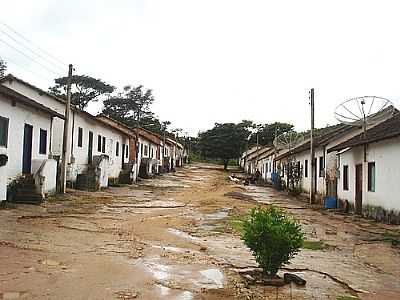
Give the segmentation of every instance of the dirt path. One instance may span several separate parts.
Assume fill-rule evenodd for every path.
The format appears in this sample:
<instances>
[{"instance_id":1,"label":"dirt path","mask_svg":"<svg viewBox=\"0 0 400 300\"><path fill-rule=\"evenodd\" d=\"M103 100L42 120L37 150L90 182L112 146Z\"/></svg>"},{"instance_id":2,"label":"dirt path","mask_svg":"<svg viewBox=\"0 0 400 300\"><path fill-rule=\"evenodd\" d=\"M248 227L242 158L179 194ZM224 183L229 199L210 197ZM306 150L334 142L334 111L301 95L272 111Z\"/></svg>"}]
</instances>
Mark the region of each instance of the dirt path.
<instances>
[{"instance_id":1,"label":"dirt path","mask_svg":"<svg viewBox=\"0 0 400 300\"><path fill-rule=\"evenodd\" d=\"M206 165L195 165L155 179L142 181L139 185L110 188L103 192L91 193L72 191L65 197L49 201L41 206L19 205L12 209L0 210L0 299L261 299L335 299L339 296L357 296L362 299L400 299L400 249L389 242L398 238L400 228L376 224L352 217L317 211L270 188L238 186L228 181L226 173ZM312 249L304 249L280 274L289 270L307 279L306 288L289 285L279 288L265 287L254 281L257 264L240 239L238 228L239 221L256 203L280 205L301 221Z\"/></svg>"}]
</instances>

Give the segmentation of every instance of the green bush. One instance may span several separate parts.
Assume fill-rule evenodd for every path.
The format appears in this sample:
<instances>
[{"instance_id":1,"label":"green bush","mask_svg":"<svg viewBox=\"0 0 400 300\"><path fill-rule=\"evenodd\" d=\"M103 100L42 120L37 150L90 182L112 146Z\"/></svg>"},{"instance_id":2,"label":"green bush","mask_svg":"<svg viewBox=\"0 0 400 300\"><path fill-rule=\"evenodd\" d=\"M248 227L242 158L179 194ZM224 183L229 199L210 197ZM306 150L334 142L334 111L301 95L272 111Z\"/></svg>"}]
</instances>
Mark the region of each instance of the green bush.
<instances>
[{"instance_id":1,"label":"green bush","mask_svg":"<svg viewBox=\"0 0 400 300\"><path fill-rule=\"evenodd\" d=\"M252 209L250 216L243 224L243 229L242 238L245 244L249 247L258 263L268 277L274 277L279 269L297 254L303 243L304 237L300 224L292 218L285 215L282 209L272 206L270 206L264 209L260 207Z\"/></svg>"}]
</instances>

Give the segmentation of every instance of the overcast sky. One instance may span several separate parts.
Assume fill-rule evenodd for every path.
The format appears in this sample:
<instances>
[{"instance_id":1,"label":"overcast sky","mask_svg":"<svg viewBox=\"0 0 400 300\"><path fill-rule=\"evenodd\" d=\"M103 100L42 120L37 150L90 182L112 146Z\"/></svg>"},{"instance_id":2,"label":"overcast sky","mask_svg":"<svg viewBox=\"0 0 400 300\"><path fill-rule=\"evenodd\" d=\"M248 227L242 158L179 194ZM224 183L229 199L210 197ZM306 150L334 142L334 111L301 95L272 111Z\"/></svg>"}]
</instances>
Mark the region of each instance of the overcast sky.
<instances>
[{"instance_id":1,"label":"overcast sky","mask_svg":"<svg viewBox=\"0 0 400 300\"><path fill-rule=\"evenodd\" d=\"M161 120L171 120L173 128L181 128L193 134L212 127L215 122L238 122L244 118L264 123L279 121L292 123L300 130L309 128L308 90L314 86L316 93L316 126L336 123L333 114L336 105L351 97L370 95L386 97L396 102L400 97L400 34L399 1L337 1L198 0L125 0L105 1L71 0L67 1L45 0L26 1L14 0L1 3L0 20L7 24L65 63L73 63L77 73L91 75L118 87L141 84L154 90L156 99L153 109ZM56 75L0 42L0 56L9 61L9 71L45 89L52 84L52 80ZM0 39L12 44L12 40L0 30ZM67 74L67 65L64 72L55 66L50 67L62 76ZM0 23L0 29L6 31L6 27Z\"/></svg>"}]
</instances>

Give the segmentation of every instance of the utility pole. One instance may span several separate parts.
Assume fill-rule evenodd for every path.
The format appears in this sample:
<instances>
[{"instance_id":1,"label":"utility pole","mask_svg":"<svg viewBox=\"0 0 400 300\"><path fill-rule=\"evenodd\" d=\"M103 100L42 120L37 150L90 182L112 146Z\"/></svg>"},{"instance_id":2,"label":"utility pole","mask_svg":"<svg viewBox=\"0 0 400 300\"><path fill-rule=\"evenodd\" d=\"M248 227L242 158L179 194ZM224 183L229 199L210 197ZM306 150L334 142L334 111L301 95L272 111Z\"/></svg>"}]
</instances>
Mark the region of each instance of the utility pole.
<instances>
[{"instance_id":1,"label":"utility pole","mask_svg":"<svg viewBox=\"0 0 400 300\"><path fill-rule=\"evenodd\" d=\"M65 110L64 132L63 133L63 142L61 168L61 187L60 192L65 194L66 190L66 181L67 169L67 165L69 161L69 156L70 152L68 151L70 146L69 144L70 136L69 124L71 105L71 86L73 66L72 64L69 64L68 76L67 85L67 98Z\"/></svg>"},{"instance_id":2,"label":"utility pole","mask_svg":"<svg viewBox=\"0 0 400 300\"><path fill-rule=\"evenodd\" d=\"M315 160L314 155L315 157L314 150L313 139L315 138L313 137L314 131L314 89L313 87L310 91L310 96L311 116L311 120L310 141L310 154L311 172L310 177L311 181L310 188L310 204L314 204L315 202L315 188L316 188L315 184L316 174L315 170L316 170Z\"/></svg>"}]
</instances>

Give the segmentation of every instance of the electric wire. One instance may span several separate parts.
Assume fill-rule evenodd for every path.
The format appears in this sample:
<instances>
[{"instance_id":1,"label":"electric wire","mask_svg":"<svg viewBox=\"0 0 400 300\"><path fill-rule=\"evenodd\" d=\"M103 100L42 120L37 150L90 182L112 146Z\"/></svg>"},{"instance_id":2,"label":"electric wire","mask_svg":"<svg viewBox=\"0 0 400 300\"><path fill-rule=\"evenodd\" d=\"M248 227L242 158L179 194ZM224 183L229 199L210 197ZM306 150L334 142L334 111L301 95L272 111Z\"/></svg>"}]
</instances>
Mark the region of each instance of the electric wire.
<instances>
[{"instance_id":1,"label":"electric wire","mask_svg":"<svg viewBox=\"0 0 400 300\"><path fill-rule=\"evenodd\" d=\"M58 58L47 51L38 46L30 40L23 35L4 22L0 20L0 24L1 24L8 29L25 41L28 43L32 44L34 46L39 50L45 54L55 62L56 62L62 66L65 67L69 65L67 64Z\"/></svg>"},{"instance_id":2,"label":"electric wire","mask_svg":"<svg viewBox=\"0 0 400 300\"><path fill-rule=\"evenodd\" d=\"M46 81L46 82L50 80L55 80L49 76L50 77L47 77L41 74L31 70L24 66L20 64L6 56L1 54L0 57L4 57L6 61L7 64L10 63L18 68L19 68L27 72L31 73L31 74L39 77Z\"/></svg>"},{"instance_id":3,"label":"electric wire","mask_svg":"<svg viewBox=\"0 0 400 300\"><path fill-rule=\"evenodd\" d=\"M6 45L15 51L19 53L28 59L35 63L39 65L43 68L56 75L57 76L61 75L60 74L59 72L55 72L55 71L49 68L41 63L37 61L36 60L25 53L7 42L0 38L0 42L4 43Z\"/></svg>"},{"instance_id":4,"label":"electric wire","mask_svg":"<svg viewBox=\"0 0 400 300\"><path fill-rule=\"evenodd\" d=\"M5 31L0 28L0 32L7 36L10 39L36 56L46 62L50 65L60 70L63 70L63 72L66 68L65 69L60 67L60 66L53 63L45 57L38 53L33 50L16 39L11 35Z\"/></svg>"}]
</instances>

